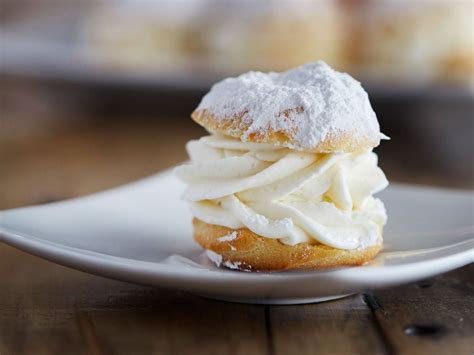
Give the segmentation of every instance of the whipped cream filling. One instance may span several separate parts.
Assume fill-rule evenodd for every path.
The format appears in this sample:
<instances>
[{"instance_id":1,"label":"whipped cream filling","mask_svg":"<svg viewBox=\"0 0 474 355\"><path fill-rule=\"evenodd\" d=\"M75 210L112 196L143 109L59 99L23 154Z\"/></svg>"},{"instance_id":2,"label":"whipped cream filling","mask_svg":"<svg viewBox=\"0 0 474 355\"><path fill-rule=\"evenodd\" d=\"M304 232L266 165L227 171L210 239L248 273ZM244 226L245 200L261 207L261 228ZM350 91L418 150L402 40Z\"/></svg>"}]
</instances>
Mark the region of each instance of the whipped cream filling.
<instances>
[{"instance_id":1,"label":"whipped cream filling","mask_svg":"<svg viewBox=\"0 0 474 355\"><path fill-rule=\"evenodd\" d=\"M293 245L304 242L324 244L337 249L363 249L377 243L387 218L383 203L372 196L386 187L388 183L383 172L377 165L377 155L371 151L352 153L320 154L294 150L269 144L245 142L225 136L212 135L188 142L186 147L192 163L175 168L175 174L189 186L182 197L190 203L193 216L207 223L224 226L233 229L246 228L263 237L278 239L284 244Z\"/></svg>"}]
</instances>

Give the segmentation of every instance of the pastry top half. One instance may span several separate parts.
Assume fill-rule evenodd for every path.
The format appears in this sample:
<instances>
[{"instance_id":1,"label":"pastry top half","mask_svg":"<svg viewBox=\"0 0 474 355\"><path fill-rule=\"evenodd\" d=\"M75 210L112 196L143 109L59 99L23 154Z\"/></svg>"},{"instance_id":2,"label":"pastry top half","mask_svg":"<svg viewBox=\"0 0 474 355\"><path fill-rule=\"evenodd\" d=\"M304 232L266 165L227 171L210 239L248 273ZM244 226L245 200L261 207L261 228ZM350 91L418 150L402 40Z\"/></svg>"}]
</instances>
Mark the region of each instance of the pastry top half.
<instances>
[{"instance_id":1,"label":"pastry top half","mask_svg":"<svg viewBox=\"0 0 474 355\"><path fill-rule=\"evenodd\" d=\"M240 139L244 142L266 143L278 146L318 153L351 152L369 150L379 145L381 139L384 138L366 92L359 83L349 75L335 71L320 60L282 73L273 73L249 72L238 77L226 79L214 85L210 91L203 99L191 116L194 120L209 131Z\"/></svg>"},{"instance_id":2,"label":"pastry top half","mask_svg":"<svg viewBox=\"0 0 474 355\"><path fill-rule=\"evenodd\" d=\"M190 203L193 216L208 225L219 226L234 230L251 230L253 240L266 240L275 239L286 245L285 252L298 244L321 245L336 249L363 250L380 244L383 226L387 218L383 203L373 195L385 188L388 183L371 148L378 145L382 136L376 117L370 105L367 95L358 82L347 75L334 71L321 61L279 74L250 72L237 78L227 79L215 85L205 97L193 115L194 119L210 131L211 135L187 143L187 150L192 162L176 169L177 176L188 185L183 197Z\"/></svg>"}]
</instances>

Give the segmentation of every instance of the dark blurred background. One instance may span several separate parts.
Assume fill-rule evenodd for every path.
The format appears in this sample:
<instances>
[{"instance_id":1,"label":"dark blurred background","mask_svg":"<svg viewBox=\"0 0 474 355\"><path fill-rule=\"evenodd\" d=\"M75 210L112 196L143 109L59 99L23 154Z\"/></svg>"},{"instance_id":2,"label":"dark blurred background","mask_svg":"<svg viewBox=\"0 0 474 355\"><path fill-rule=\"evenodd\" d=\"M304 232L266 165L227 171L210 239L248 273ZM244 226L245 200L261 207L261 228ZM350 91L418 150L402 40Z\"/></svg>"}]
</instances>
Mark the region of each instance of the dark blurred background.
<instances>
[{"instance_id":1,"label":"dark blurred background","mask_svg":"<svg viewBox=\"0 0 474 355\"><path fill-rule=\"evenodd\" d=\"M473 189L474 185L474 31L474 3L470 1L339 1L295 0L268 1L224 0L109 1L39 0L1 0L0 5L0 209L50 201L82 195L124 183L156 172L186 159L183 143L206 133L188 117L215 80L250 70L283 70L321 58L337 69L348 72L362 82L369 94L384 133L393 138L376 149L382 167L392 181Z\"/></svg>"}]
</instances>

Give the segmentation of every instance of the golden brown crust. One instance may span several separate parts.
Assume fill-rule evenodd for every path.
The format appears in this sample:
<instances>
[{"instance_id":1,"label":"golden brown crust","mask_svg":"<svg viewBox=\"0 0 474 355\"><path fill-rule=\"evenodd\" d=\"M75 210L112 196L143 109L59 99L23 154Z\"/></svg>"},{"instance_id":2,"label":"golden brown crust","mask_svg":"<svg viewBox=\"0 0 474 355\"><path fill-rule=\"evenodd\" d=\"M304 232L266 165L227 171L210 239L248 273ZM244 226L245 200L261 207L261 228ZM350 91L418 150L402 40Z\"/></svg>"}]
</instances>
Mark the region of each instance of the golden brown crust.
<instances>
[{"instance_id":1,"label":"golden brown crust","mask_svg":"<svg viewBox=\"0 0 474 355\"><path fill-rule=\"evenodd\" d=\"M345 266L361 265L375 257L382 247L382 241L376 245L363 250L345 250L337 249L321 244L313 244L302 243L291 247L273 239L262 237L245 228L235 230L220 226L208 224L194 217L193 221L194 238L204 249L212 251L222 256L223 265L230 264L240 269L254 271L276 271L306 269L324 269ZM231 240L219 240L217 239L232 233L236 236Z\"/></svg>"},{"instance_id":2,"label":"golden brown crust","mask_svg":"<svg viewBox=\"0 0 474 355\"><path fill-rule=\"evenodd\" d=\"M350 70L369 80L380 80L397 83L416 80L417 71L420 64L424 66L424 71L430 73L428 80L433 83L450 84L470 84L474 78L474 53L473 46L466 41L460 42L465 32L465 26L461 25L463 16L462 12L471 11L461 2L443 3L437 2L435 6L424 6L422 11L409 11L415 9L410 7L400 9L398 16L385 16L384 5L373 2L354 2L349 10L352 16L347 22L351 35L346 47L347 66ZM400 56L394 55L393 48L419 48L413 46L412 38L422 38L424 43L430 43L431 47L450 38L453 43L449 46L442 46L426 54L422 49L418 54L422 58L417 65L413 65L407 71L406 61L400 59L412 57L402 50L398 51ZM382 47L378 43L388 43ZM449 28L449 35L445 32ZM456 21L459 25L453 25ZM414 37L414 33L419 34Z\"/></svg>"},{"instance_id":3,"label":"golden brown crust","mask_svg":"<svg viewBox=\"0 0 474 355\"><path fill-rule=\"evenodd\" d=\"M244 122L244 118L247 113L246 111L236 114L232 117L215 117L208 109L200 109L193 112L191 116L195 122L212 132L221 134L237 138L241 138L249 128L248 124ZM380 140L367 137L362 137L358 134L347 133L345 134L330 135L316 146L304 149L315 153L350 152L370 150L379 145ZM246 135L246 140L250 142L259 143L268 143L282 146L298 148L298 144L295 143L292 138L296 132L290 132L276 131L269 129ZM302 108L299 107L287 110L281 113L281 119L287 118L291 111L301 112Z\"/></svg>"}]
</instances>

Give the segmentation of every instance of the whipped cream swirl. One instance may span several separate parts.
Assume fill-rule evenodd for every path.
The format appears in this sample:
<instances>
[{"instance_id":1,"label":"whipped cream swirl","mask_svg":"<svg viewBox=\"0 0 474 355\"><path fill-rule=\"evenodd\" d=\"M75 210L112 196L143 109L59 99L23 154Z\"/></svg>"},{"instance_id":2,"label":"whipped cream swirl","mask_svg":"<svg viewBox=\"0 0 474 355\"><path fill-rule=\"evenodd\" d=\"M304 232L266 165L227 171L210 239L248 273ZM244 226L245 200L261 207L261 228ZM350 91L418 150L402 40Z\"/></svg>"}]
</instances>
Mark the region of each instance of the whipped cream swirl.
<instances>
[{"instance_id":1,"label":"whipped cream swirl","mask_svg":"<svg viewBox=\"0 0 474 355\"><path fill-rule=\"evenodd\" d=\"M293 245L304 242L319 243L338 249L363 249L377 243L387 218L383 203L372 195L384 189L388 184L384 174L377 164L377 155L371 151L352 153L320 154L294 150L269 144L244 142L226 136L212 135L188 142L186 147L192 163L175 169L178 177L189 185L183 196L191 205L192 212L195 217L209 224L220 225L233 229L246 228L263 237L278 239L284 244Z\"/></svg>"}]
</instances>

